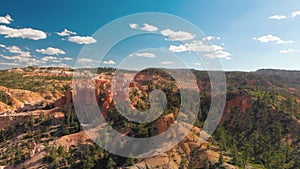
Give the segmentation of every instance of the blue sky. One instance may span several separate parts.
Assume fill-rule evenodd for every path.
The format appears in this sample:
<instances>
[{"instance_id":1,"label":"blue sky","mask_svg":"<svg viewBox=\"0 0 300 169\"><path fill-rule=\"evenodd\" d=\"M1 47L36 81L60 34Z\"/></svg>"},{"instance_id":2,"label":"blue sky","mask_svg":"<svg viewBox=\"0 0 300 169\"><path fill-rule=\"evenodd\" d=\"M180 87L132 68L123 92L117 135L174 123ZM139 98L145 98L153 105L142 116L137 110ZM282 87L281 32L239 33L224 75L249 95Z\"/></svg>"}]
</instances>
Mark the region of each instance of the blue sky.
<instances>
[{"instance_id":1,"label":"blue sky","mask_svg":"<svg viewBox=\"0 0 300 169\"><path fill-rule=\"evenodd\" d=\"M155 1L138 0L118 1L114 0L103 2L96 0L87 2L79 1L37 1L29 0L25 1L3 0L0 4L0 68L17 67L31 65L50 66L52 65L74 67L77 58L82 48L96 47L98 43L105 43L111 38L107 36L97 37L94 33L107 24L119 18L132 14L144 12L160 12L174 15L185 19L197 27L207 36L210 46L214 46L215 50L206 51L208 55L202 55L211 59L217 59L222 63L224 70L234 70L251 71L263 68L270 68L300 70L300 11L300 1L295 0L285 1L281 0L271 1L252 0L247 1L233 0L229 1L211 0L195 0L185 1L173 0ZM138 37L133 37L116 45L100 63L100 66L117 66L121 63L125 63L124 58L139 56L130 64L149 64L164 67L179 65L176 61L166 56L177 55L189 67L201 69L200 63L188 48L192 48L203 45L200 41L204 38L186 27L173 23L157 22L148 18L141 18L135 21L131 20L114 31L126 32L135 31L160 34L165 34L160 36L146 35ZM80 62L88 64L97 63L97 60L82 56ZM146 48L165 48L169 54L157 51L152 52ZM150 59L156 58L156 62L139 61L140 57ZM181 32L186 39L172 39ZM193 39L190 35L197 35ZM66 28L68 31L63 32ZM164 54L163 58L159 57Z\"/></svg>"}]
</instances>

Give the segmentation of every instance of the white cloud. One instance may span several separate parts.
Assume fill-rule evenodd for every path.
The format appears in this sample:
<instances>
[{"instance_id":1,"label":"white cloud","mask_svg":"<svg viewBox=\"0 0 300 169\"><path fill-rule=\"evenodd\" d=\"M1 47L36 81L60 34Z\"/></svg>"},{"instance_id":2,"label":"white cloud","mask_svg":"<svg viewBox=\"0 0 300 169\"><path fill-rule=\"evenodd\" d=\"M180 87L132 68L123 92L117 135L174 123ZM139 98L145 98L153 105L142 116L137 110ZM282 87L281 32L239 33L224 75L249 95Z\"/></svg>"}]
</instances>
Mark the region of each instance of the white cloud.
<instances>
[{"instance_id":1,"label":"white cloud","mask_svg":"<svg viewBox=\"0 0 300 169\"><path fill-rule=\"evenodd\" d=\"M107 60L109 61L103 61L104 64L113 65L115 64L115 61L111 60Z\"/></svg>"},{"instance_id":2,"label":"white cloud","mask_svg":"<svg viewBox=\"0 0 300 169\"><path fill-rule=\"evenodd\" d=\"M0 23L6 24L10 24L12 22L10 21L14 21L13 20L10 15L5 15L7 16L0 16Z\"/></svg>"},{"instance_id":3,"label":"white cloud","mask_svg":"<svg viewBox=\"0 0 300 169\"><path fill-rule=\"evenodd\" d=\"M280 44L293 43L293 41L287 41L283 40L280 38L276 36L272 35L269 34L269 35L262 36L257 38L256 37L252 39L257 40L263 43L272 42L276 42L274 43Z\"/></svg>"},{"instance_id":4,"label":"white cloud","mask_svg":"<svg viewBox=\"0 0 300 169\"><path fill-rule=\"evenodd\" d=\"M188 51L205 52L209 52L219 50L223 50L223 48L221 46L213 45L204 44L203 41L193 41L192 43L182 44L178 46L171 45L169 48L170 51L173 52L183 52Z\"/></svg>"},{"instance_id":5,"label":"white cloud","mask_svg":"<svg viewBox=\"0 0 300 169\"><path fill-rule=\"evenodd\" d=\"M149 52L144 52L142 53L136 53L135 56L140 57L153 58L157 56L153 53Z\"/></svg>"},{"instance_id":6,"label":"white cloud","mask_svg":"<svg viewBox=\"0 0 300 169\"><path fill-rule=\"evenodd\" d=\"M12 56L8 56L1 54L0 55L3 59L15 61L14 62L26 63L26 64L31 62L34 63L38 61L36 59L31 57L30 52L23 51L23 50L19 48L21 47L15 46L8 46L1 44L0 47L5 48L5 50L6 50L12 54L13 54ZM9 65L12 66L14 65Z\"/></svg>"},{"instance_id":7,"label":"white cloud","mask_svg":"<svg viewBox=\"0 0 300 169\"><path fill-rule=\"evenodd\" d=\"M273 19L278 20L287 19L288 17L293 18L294 18L300 15L300 11L294 11L288 16L279 14L277 15L270 16L269 19Z\"/></svg>"},{"instance_id":8,"label":"white cloud","mask_svg":"<svg viewBox=\"0 0 300 169\"><path fill-rule=\"evenodd\" d=\"M78 58L78 63L89 63L93 62L93 60L88 58L80 58L79 60Z\"/></svg>"},{"instance_id":9,"label":"white cloud","mask_svg":"<svg viewBox=\"0 0 300 169\"><path fill-rule=\"evenodd\" d=\"M1 45L1 47L5 48L7 51L14 55L7 56L2 54L0 54L0 58L1 56L3 59L15 61L13 62L18 63L18 65L24 66L29 65L38 65L36 64L42 62L38 60L37 59L32 57L30 54L30 52L24 51L19 47L17 46L11 46Z\"/></svg>"},{"instance_id":10,"label":"white cloud","mask_svg":"<svg viewBox=\"0 0 300 169\"><path fill-rule=\"evenodd\" d=\"M41 61L45 61L54 60L58 60L58 58L53 56L46 56L42 58L41 57Z\"/></svg>"},{"instance_id":11,"label":"white cloud","mask_svg":"<svg viewBox=\"0 0 300 169\"><path fill-rule=\"evenodd\" d=\"M175 63L171 61L162 61L161 64L165 65L169 65Z\"/></svg>"},{"instance_id":12,"label":"white cloud","mask_svg":"<svg viewBox=\"0 0 300 169\"><path fill-rule=\"evenodd\" d=\"M213 36L208 36L204 38L201 40L205 41L208 40L206 41L217 40L221 40L221 37Z\"/></svg>"},{"instance_id":13,"label":"white cloud","mask_svg":"<svg viewBox=\"0 0 300 169\"><path fill-rule=\"evenodd\" d=\"M65 57L61 59L68 61L70 61L74 59L70 57L69 57Z\"/></svg>"},{"instance_id":14,"label":"white cloud","mask_svg":"<svg viewBox=\"0 0 300 169\"><path fill-rule=\"evenodd\" d=\"M284 19L285 19L288 17L284 15L272 15L274 16L270 16L269 19L279 20Z\"/></svg>"},{"instance_id":15,"label":"white cloud","mask_svg":"<svg viewBox=\"0 0 300 169\"><path fill-rule=\"evenodd\" d=\"M86 36L71 36L73 37L69 37L68 40L68 41L73 42L79 44L90 44L95 43L98 41L92 37Z\"/></svg>"},{"instance_id":16,"label":"white cloud","mask_svg":"<svg viewBox=\"0 0 300 169\"><path fill-rule=\"evenodd\" d=\"M138 29L139 26L137 25L139 24L131 23L129 24L130 28L134 29Z\"/></svg>"},{"instance_id":17,"label":"white cloud","mask_svg":"<svg viewBox=\"0 0 300 169\"><path fill-rule=\"evenodd\" d=\"M41 57L41 61L47 62L50 61L48 62L61 63L63 61L69 61L74 59L68 57L60 58L53 56L46 56L42 58Z\"/></svg>"},{"instance_id":18,"label":"white cloud","mask_svg":"<svg viewBox=\"0 0 300 169\"><path fill-rule=\"evenodd\" d=\"M38 40L47 38L47 37L46 33L40 30L36 30L31 28L27 28L17 29L11 28L4 25L0 25L0 33L1 35L5 35L5 38L20 38L25 39L25 38L34 40Z\"/></svg>"},{"instance_id":19,"label":"white cloud","mask_svg":"<svg viewBox=\"0 0 300 169\"><path fill-rule=\"evenodd\" d=\"M33 65L44 66L48 63L56 63L52 65L57 67L57 63L61 63L64 61L72 60L72 58L67 57L63 58L59 58L55 56L46 56L40 59L37 59L30 56L31 55L24 56L23 52L20 48L15 46L10 46L12 47L4 47L9 51L12 53L18 54L19 55L8 56L1 54L0 55L2 58L7 60L8 61L13 61L13 63L5 62L10 64L5 64L8 66L28 66ZM50 66L50 65L46 65L48 66ZM3 46L5 46L4 44ZM2 65L4 65L3 63Z\"/></svg>"},{"instance_id":20,"label":"white cloud","mask_svg":"<svg viewBox=\"0 0 300 169\"><path fill-rule=\"evenodd\" d=\"M1 65L12 66L18 66L18 63L13 63L3 62L5 63L0 63Z\"/></svg>"},{"instance_id":21,"label":"white cloud","mask_svg":"<svg viewBox=\"0 0 300 169\"><path fill-rule=\"evenodd\" d=\"M35 62L38 61L34 58L28 57L23 57L18 55L16 56L7 56L0 54L1 57L8 60L12 60L22 62Z\"/></svg>"},{"instance_id":22,"label":"white cloud","mask_svg":"<svg viewBox=\"0 0 300 169\"><path fill-rule=\"evenodd\" d=\"M231 59L230 56L232 55L228 52L224 51L214 51L214 52L206 54L205 55L206 57L213 58L222 58Z\"/></svg>"},{"instance_id":23,"label":"white cloud","mask_svg":"<svg viewBox=\"0 0 300 169\"><path fill-rule=\"evenodd\" d=\"M66 36L75 35L78 33L74 32L70 31L70 30L65 29L61 32L57 32L56 34L60 36Z\"/></svg>"},{"instance_id":24,"label":"white cloud","mask_svg":"<svg viewBox=\"0 0 300 169\"><path fill-rule=\"evenodd\" d=\"M298 52L300 52L300 50L291 49L287 49L285 50L280 50L279 53L284 54L288 54Z\"/></svg>"},{"instance_id":25,"label":"white cloud","mask_svg":"<svg viewBox=\"0 0 300 169\"><path fill-rule=\"evenodd\" d=\"M139 29L145 31L154 32L158 30L158 28L157 27L146 23L144 23L142 28Z\"/></svg>"},{"instance_id":26,"label":"white cloud","mask_svg":"<svg viewBox=\"0 0 300 169\"><path fill-rule=\"evenodd\" d=\"M0 47L4 48L9 52L14 54L18 54L18 56L23 57L30 57L30 52L27 52L22 50L17 46L8 46L1 44L0 43Z\"/></svg>"},{"instance_id":27,"label":"white cloud","mask_svg":"<svg viewBox=\"0 0 300 169\"><path fill-rule=\"evenodd\" d=\"M10 51L8 52L15 53L22 53L22 51L19 47L15 46L10 46L5 48L8 50Z\"/></svg>"},{"instance_id":28,"label":"white cloud","mask_svg":"<svg viewBox=\"0 0 300 169\"><path fill-rule=\"evenodd\" d=\"M57 63L61 63L63 61L59 60L52 60L52 62Z\"/></svg>"},{"instance_id":29,"label":"white cloud","mask_svg":"<svg viewBox=\"0 0 300 169\"><path fill-rule=\"evenodd\" d=\"M300 11L293 11L291 14L292 19L293 18L299 15L300 15Z\"/></svg>"},{"instance_id":30,"label":"white cloud","mask_svg":"<svg viewBox=\"0 0 300 169\"><path fill-rule=\"evenodd\" d=\"M143 24L143 27L141 27L137 24L135 23L131 23L129 24L130 28L135 29L137 29L145 31L154 32L158 30L158 28L156 26L146 23Z\"/></svg>"},{"instance_id":31,"label":"white cloud","mask_svg":"<svg viewBox=\"0 0 300 169\"><path fill-rule=\"evenodd\" d=\"M161 33L164 36L168 37L168 40L173 41L180 41L191 40L195 38L195 35L191 33L182 31L176 31L169 29L164 29L166 30L162 30Z\"/></svg>"},{"instance_id":32,"label":"white cloud","mask_svg":"<svg viewBox=\"0 0 300 169\"><path fill-rule=\"evenodd\" d=\"M19 47L15 46L10 46L5 48L11 53L19 54L19 56L24 57L30 57L30 52L26 52L21 50Z\"/></svg>"},{"instance_id":33,"label":"white cloud","mask_svg":"<svg viewBox=\"0 0 300 169\"><path fill-rule=\"evenodd\" d=\"M56 65L54 66L62 67L67 68L65 67L70 67L70 65L64 63L60 63L62 64Z\"/></svg>"},{"instance_id":34,"label":"white cloud","mask_svg":"<svg viewBox=\"0 0 300 169\"><path fill-rule=\"evenodd\" d=\"M183 52L188 51L190 50L186 47L187 46L182 44L178 46L172 45L169 46L169 50L172 52Z\"/></svg>"},{"instance_id":35,"label":"white cloud","mask_svg":"<svg viewBox=\"0 0 300 169\"><path fill-rule=\"evenodd\" d=\"M188 49L191 49L192 51L196 51L200 52L198 51L203 52L201 51L208 52L218 50L223 50L223 48L221 46L213 45L204 44L202 41L193 41L192 43L188 44L186 44Z\"/></svg>"},{"instance_id":36,"label":"white cloud","mask_svg":"<svg viewBox=\"0 0 300 169\"><path fill-rule=\"evenodd\" d=\"M222 46L205 44L203 41L193 41L192 43L182 44L178 46L171 45L168 49L172 52L184 52L188 51L203 52L209 52L203 56L205 56L211 58L225 58L229 59L231 55L229 52L224 51L223 47Z\"/></svg>"},{"instance_id":37,"label":"white cloud","mask_svg":"<svg viewBox=\"0 0 300 169\"><path fill-rule=\"evenodd\" d=\"M62 50L57 48L49 47L46 49L38 49L35 51L43 54L52 55L67 54Z\"/></svg>"}]
</instances>

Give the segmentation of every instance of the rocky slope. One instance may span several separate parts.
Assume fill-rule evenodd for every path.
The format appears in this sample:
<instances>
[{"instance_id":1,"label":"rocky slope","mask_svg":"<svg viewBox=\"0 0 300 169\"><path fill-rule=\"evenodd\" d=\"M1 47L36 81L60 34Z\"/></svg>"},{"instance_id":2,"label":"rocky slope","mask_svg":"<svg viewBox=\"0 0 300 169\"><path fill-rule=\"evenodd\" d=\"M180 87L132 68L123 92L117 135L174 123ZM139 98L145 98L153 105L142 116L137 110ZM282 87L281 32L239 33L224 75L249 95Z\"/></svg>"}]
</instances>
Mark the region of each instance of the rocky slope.
<instances>
[{"instance_id":1,"label":"rocky slope","mask_svg":"<svg viewBox=\"0 0 300 169\"><path fill-rule=\"evenodd\" d=\"M70 69L29 67L22 69L13 69L4 72L10 76L1 74L0 92L1 90L0 111L0 165L5 165L9 168L75 168L79 166L111 168L188 168L294 168L298 165L297 158L299 154L300 117L299 113L300 87L298 82L299 72L295 72L272 70L262 70L255 72L226 72L228 88L226 105L220 126L212 138L206 141L199 137L203 123L209 109L210 101L210 86L206 73L197 71L194 72L198 80L198 85L201 92L201 106L198 120L193 128L178 145L169 151L154 157L142 159L123 158L109 153L95 145L91 139L81 129L73 109L73 96L77 94L85 95L89 89L85 88L75 92L65 85L70 84L70 75L74 72ZM177 95L179 91L173 83L171 78L158 76L161 72L151 75L144 72L134 78L129 86L131 109L148 109L147 93L155 87L164 88L168 94L166 98L172 101L164 115L155 122L148 125L136 125L130 126L131 122L126 121L115 112L113 94L110 89L112 77L105 71L101 70L98 77L89 84L95 87L94 92L98 98L84 97L92 100L96 99L102 112L109 124L118 129L128 136L135 136L139 137L160 134L174 124L178 113ZM41 79L46 82L41 85L42 91L26 82L26 78L39 85ZM13 77L16 83L12 83L9 77ZM14 78L25 80L24 84ZM123 96L118 96L114 98L121 100ZM155 85L149 83L149 79L153 81ZM151 129L156 128L156 133Z\"/></svg>"}]
</instances>

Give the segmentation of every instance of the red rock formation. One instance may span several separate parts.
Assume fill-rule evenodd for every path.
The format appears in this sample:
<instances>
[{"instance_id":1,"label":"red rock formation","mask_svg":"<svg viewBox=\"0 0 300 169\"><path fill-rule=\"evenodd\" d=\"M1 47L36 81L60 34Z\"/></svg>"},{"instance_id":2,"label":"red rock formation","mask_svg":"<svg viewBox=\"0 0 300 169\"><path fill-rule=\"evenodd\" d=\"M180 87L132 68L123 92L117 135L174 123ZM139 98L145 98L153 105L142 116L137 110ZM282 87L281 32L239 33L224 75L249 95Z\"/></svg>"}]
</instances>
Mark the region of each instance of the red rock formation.
<instances>
[{"instance_id":1,"label":"red rock formation","mask_svg":"<svg viewBox=\"0 0 300 169\"><path fill-rule=\"evenodd\" d=\"M66 100L65 96L63 96L61 97L55 101L54 106L57 107L62 107L64 104L65 106Z\"/></svg>"},{"instance_id":2,"label":"red rock formation","mask_svg":"<svg viewBox=\"0 0 300 169\"><path fill-rule=\"evenodd\" d=\"M222 117L221 122L222 124L225 121L231 120L229 121L234 121L237 116L232 116L233 111L235 107L237 107L239 112L244 114L248 111L251 106L249 95L248 95L244 93L236 93L235 96L234 96L228 100L227 99L226 105L224 111L224 113Z\"/></svg>"},{"instance_id":3,"label":"red rock formation","mask_svg":"<svg viewBox=\"0 0 300 169\"><path fill-rule=\"evenodd\" d=\"M167 130L170 126L171 128L172 123L173 125L175 121L175 118L173 114L169 114L165 116L164 116L158 120L157 127L158 134L160 134Z\"/></svg>"},{"instance_id":4,"label":"red rock formation","mask_svg":"<svg viewBox=\"0 0 300 169\"><path fill-rule=\"evenodd\" d=\"M66 92L65 96L66 98L66 104L64 105L68 106L72 104L72 93L73 92L70 91Z\"/></svg>"}]
</instances>

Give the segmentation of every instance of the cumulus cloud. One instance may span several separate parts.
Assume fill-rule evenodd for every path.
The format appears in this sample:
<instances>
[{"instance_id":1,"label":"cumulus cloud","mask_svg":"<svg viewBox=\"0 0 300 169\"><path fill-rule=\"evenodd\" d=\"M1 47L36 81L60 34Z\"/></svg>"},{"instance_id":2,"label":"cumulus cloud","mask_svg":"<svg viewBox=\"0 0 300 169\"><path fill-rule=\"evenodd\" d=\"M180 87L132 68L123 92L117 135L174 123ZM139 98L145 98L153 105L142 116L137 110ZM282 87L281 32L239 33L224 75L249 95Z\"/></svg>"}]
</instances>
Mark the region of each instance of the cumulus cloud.
<instances>
[{"instance_id":1,"label":"cumulus cloud","mask_svg":"<svg viewBox=\"0 0 300 169\"><path fill-rule=\"evenodd\" d=\"M140 57L153 58L157 56L153 53L149 52L143 52L141 53L136 53L135 56Z\"/></svg>"},{"instance_id":2,"label":"cumulus cloud","mask_svg":"<svg viewBox=\"0 0 300 169\"><path fill-rule=\"evenodd\" d=\"M13 20L10 15L7 14L6 16L0 16L0 23L6 24L10 24Z\"/></svg>"},{"instance_id":3,"label":"cumulus cloud","mask_svg":"<svg viewBox=\"0 0 300 169\"><path fill-rule=\"evenodd\" d=\"M43 61L56 60L58 60L58 58L53 56L46 56L40 59Z\"/></svg>"},{"instance_id":4,"label":"cumulus cloud","mask_svg":"<svg viewBox=\"0 0 300 169\"><path fill-rule=\"evenodd\" d=\"M107 60L109 61L103 61L104 64L113 65L115 64L115 61L111 60Z\"/></svg>"},{"instance_id":5,"label":"cumulus cloud","mask_svg":"<svg viewBox=\"0 0 300 169\"><path fill-rule=\"evenodd\" d=\"M11 66L18 66L18 63L13 63L9 62L11 63L6 62L2 63L1 61L0 65Z\"/></svg>"},{"instance_id":6,"label":"cumulus cloud","mask_svg":"<svg viewBox=\"0 0 300 169\"><path fill-rule=\"evenodd\" d=\"M8 60L12 60L20 62L35 62L38 61L34 58L30 57L23 57L19 55L13 56L7 56L0 54L1 57Z\"/></svg>"},{"instance_id":7,"label":"cumulus cloud","mask_svg":"<svg viewBox=\"0 0 300 169\"><path fill-rule=\"evenodd\" d=\"M92 37L86 36L72 36L68 38L68 41L73 42L79 44L90 44L95 43L98 41Z\"/></svg>"},{"instance_id":8,"label":"cumulus cloud","mask_svg":"<svg viewBox=\"0 0 300 169\"><path fill-rule=\"evenodd\" d=\"M277 15L270 16L269 19L273 19L278 20L287 19L288 17L293 18L294 18L300 15L300 11L294 11L288 16L279 14Z\"/></svg>"},{"instance_id":9,"label":"cumulus cloud","mask_svg":"<svg viewBox=\"0 0 300 169\"><path fill-rule=\"evenodd\" d=\"M52 55L67 54L62 50L57 48L49 47L46 49L38 49L35 51L43 54Z\"/></svg>"},{"instance_id":10,"label":"cumulus cloud","mask_svg":"<svg viewBox=\"0 0 300 169\"><path fill-rule=\"evenodd\" d=\"M79 60L78 58L78 63L89 63L93 62L93 60L88 58L80 58Z\"/></svg>"},{"instance_id":11,"label":"cumulus cloud","mask_svg":"<svg viewBox=\"0 0 300 169\"><path fill-rule=\"evenodd\" d=\"M8 66L24 66L37 65L42 66L49 62L52 63L60 63L64 61L68 61L73 60L73 59L69 57L59 58L55 56L46 56L39 59L32 57L28 51L23 51L20 47L16 46L8 46L1 44L0 47L4 48L5 50L13 55L6 55L0 54L0 57L8 61L5 62L8 63L11 61L15 64L5 64ZM44 49L45 51L47 50L45 49Z\"/></svg>"},{"instance_id":12,"label":"cumulus cloud","mask_svg":"<svg viewBox=\"0 0 300 169\"><path fill-rule=\"evenodd\" d=\"M134 29L138 29L139 25L134 23L131 23L129 24L130 28Z\"/></svg>"},{"instance_id":13,"label":"cumulus cloud","mask_svg":"<svg viewBox=\"0 0 300 169\"><path fill-rule=\"evenodd\" d=\"M183 44L178 46L172 45L169 46L169 50L172 52L177 52L175 53L180 52L182 52L189 51L189 50L186 45Z\"/></svg>"},{"instance_id":14,"label":"cumulus cloud","mask_svg":"<svg viewBox=\"0 0 300 169\"><path fill-rule=\"evenodd\" d=\"M1 45L1 47L5 48L5 50L13 55L8 56L6 55L0 54L0 57L4 58L2 59L10 60L17 64L18 66L21 65L21 66L28 65L37 65L44 62L44 61L36 59L31 56L30 52L26 51L23 51L20 47L16 46L11 46Z\"/></svg>"},{"instance_id":15,"label":"cumulus cloud","mask_svg":"<svg viewBox=\"0 0 300 169\"><path fill-rule=\"evenodd\" d=\"M63 61L69 61L74 59L68 57L60 58L53 56L46 56L42 58L41 57L41 61L48 62L61 63Z\"/></svg>"},{"instance_id":16,"label":"cumulus cloud","mask_svg":"<svg viewBox=\"0 0 300 169\"><path fill-rule=\"evenodd\" d=\"M182 31L176 31L169 29L164 29L166 30L162 30L161 33L164 36L168 37L168 40L173 41L180 41L191 40L195 38L195 35L191 33Z\"/></svg>"},{"instance_id":17,"label":"cumulus cloud","mask_svg":"<svg viewBox=\"0 0 300 169\"><path fill-rule=\"evenodd\" d=\"M161 64L165 65L169 65L175 63L171 61L162 61Z\"/></svg>"},{"instance_id":18,"label":"cumulus cloud","mask_svg":"<svg viewBox=\"0 0 300 169\"><path fill-rule=\"evenodd\" d=\"M206 54L205 55L206 57L213 58L222 58L231 59L230 55L231 56L232 55L228 52L224 51L214 51L214 52Z\"/></svg>"},{"instance_id":19,"label":"cumulus cloud","mask_svg":"<svg viewBox=\"0 0 300 169\"><path fill-rule=\"evenodd\" d=\"M284 15L272 15L274 16L270 16L269 19L278 20L285 19L288 17Z\"/></svg>"},{"instance_id":20,"label":"cumulus cloud","mask_svg":"<svg viewBox=\"0 0 300 169\"><path fill-rule=\"evenodd\" d=\"M27 52L20 49L19 47L15 46L9 46L5 48L11 53L19 54L19 56L24 57L30 57L30 52Z\"/></svg>"},{"instance_id":21,"label":"cumulus cloud","mask_svg":"<svg viewBox=\"0 0 300 169\"><path fill-rule=\"evenodd\" d=\"M221 46L213 45L204 44L203 41L193 41L192 43L182 44L178 46L170 45L169 50L172 52L183 52L188 51L205 52L209 52L219 50L223 50L223 48Z\"/></svg>"},{"instance_id":22,"label":"cumulus cloud","mask_svg":"<svg viewBox=\"0 0 300 169\"><path fill-rule=\"evenodd\" d=\"M157 27L146 23L145 23L142 25L144 26L139 29L145 31L154 32L158 30L158 28Z\"/></svg>"},{"instance_id":23,"label":"cumulus cloud","mask_svg":"<svg viewBox=\"0 0 300 169\"><path fill-rule=\"evenodd\" d=\"M143 24L143 27L141 27L137 24L135 23L131 23L130 22L129 27L133 29L137 29L145 31L154 32L158 30L158 27L155 26L150 24L146 23Z\"/></svg>"},{"instance_id":24,"label":"cumulus cloud","mask_svg":"<svg viewBox=\"0 0 300 169\"><path fill-rule=\"evenodd\" d=\"M65 58L61 58L66 61L70 61L74 59L70 57L63 57Z\"/></svg>"},{"instance_id":25,"label":"cumulus cloud","mask_svg":"<svg viewBox=\"0 0 300 169\"><path fill-rule=\"evenodd\" d=\"M206 41L217 40L221 40L221 37L213 36L208 36L204 38L201 40Z\"/></svg>"},{"instance_id":26,"label":"cumulus cloud","mask_svg":"<svg viewBox=\"0 0 300 169\"><path fill-rule=\"evenodd\" d=\"M192 43L182 44L178 46L170 45L169 50L172 52L185 52L189 51L200 52L206 52L208 53L204 55L207 57L212 58L225 58L229 59L231 55L229 52L224 51L223 47L222 46L205 44L204 42L199 40L200 41L193 41Z\"/></svg>"},{"instance_id":27,"label":"cumulus cloud","mask_svg":"<svg viewBox=\"0 0 300 169\"><path fill-rule=\"evenodd\" d=\"M300 50L291 49L287 49L285 50L280 50L279 53L284 54L288 54L298 52L300 52Z\"/></svg>"},{"instance_id":28,"label":"cumulus cloud","mask_svg":"<svg viewBox=\"0 0 300 169\"><path fill-rule=\"evenodd\" d=\"M201 41L193 41L192 43L186 44L187 48L192 50L194 51L203 52L201 51L208 52L218 50L222 50L224 49L220 46L214 45L209 45L205 44Z\"/></svg>"},{"instance_id":29,"label":"cumulus cloud","mask_svg":"<svg viewBox=\"0 0 300 169\"><path fill-rule=\"evenodd\" d=\"M300 11L293 11L291 14L292 19L293 18L299 15L300 15Z\"/></svg>"},{"instance_id":30,"label":"cumulus cloud","mask_svg":"<svg viewBox=\"0 0 300 169\"><path fill-rule=\"evenodd\" d=\"M280 44L293 43L293 41L290 41L282 40L280 37L272 35L268 34L270 35L267 35L259 37L254 37L253 39L263 43L274 42L278 44Z\"/></svg>"},{"instance_id":31,"label":"cumulus cloud","mask_svg":"<svg viewBox=\"0 0 300 169\"><path fill-rule=\"evenodd\" d=\"M0 43L0 47L4 48L5 49L9 52L13 54L18 54L18 56L23 57L30 57L30 52L27 52L22 50L17 46L8 46L1 44Z\"/></svg>"},{"instance_id":32,"label":"cumulus cloud","mask_svg":"<svg viewBox=\"0 0 300 169\"><path fill-rule=\"evenodd\" d=\"M0 34L2 35L6 35L3 37L8 38L19 38L26 39L38 40L47 38L47 37L46 33L40 30L36 30L31 28L27 28L17 29L11 28L4 25L0 25Z\"/></svg>"},{"instance_id":33,"label":"cumulus cloud","mask_svg":"<svg viewBox=\"0 0 300 169\"><path fill-rule=\"evenodd\" d=\"M1 45L1 47L5 48L6 51L14 55L7 56L7 55L0 54L0 57L7 60L8 61L12 61L14 62L16 66L21 66L38 65L44 63L44 61L33 58L30 54L30 52L24 51L19 47L17 46L11 46ZM13 66L15 65L11 65L9 66Z\"/></svg>"},{"instance_id":34,"label":"cumulus cloud","mask_svg":"<svg viewBox=\"0 0 300 169\"><path fill-rule=\"evenodd\" d=\"M56 34L60 36L66 36L75 35L78 33L74 32L70 31L70 30L65 29L61 32L57 32Z\"/></svg>"}]
</instances>

